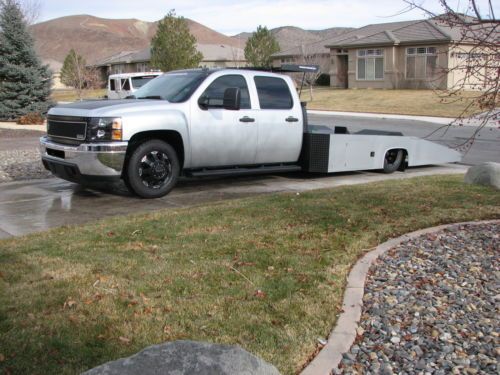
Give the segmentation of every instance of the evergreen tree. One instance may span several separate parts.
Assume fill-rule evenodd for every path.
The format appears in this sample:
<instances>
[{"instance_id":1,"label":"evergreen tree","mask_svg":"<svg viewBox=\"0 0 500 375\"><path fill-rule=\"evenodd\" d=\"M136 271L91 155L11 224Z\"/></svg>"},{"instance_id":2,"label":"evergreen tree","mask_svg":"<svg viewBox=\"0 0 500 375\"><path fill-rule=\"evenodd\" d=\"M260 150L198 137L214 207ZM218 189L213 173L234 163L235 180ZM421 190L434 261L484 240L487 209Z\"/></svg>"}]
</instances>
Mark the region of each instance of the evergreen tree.
<instances>
[{"instance_id":1,"label":"evergreen tree","mask_svg":"<svg viewBox=\"0 0 500 375\"><path fill-rule=\"evenodd\" d=\"M51 80L51 73L47 66L42 65L34 49L34 41L27 28L21 9L17 0L0 0L0 120L14 120L27 113L38 113L45 114L50 106Z\"/></svg>"},{"instance_id":2,"label":"evergreen tree","mask_svg":"<svg viewBox=\"0 0 500 375\"><path fill-rule=\"evenodd\" d=\"M252 35L248 40L245 46L245 58L252 66L261 67L271 67L272 63L271 55L281 50L278 42L267 28L267 27L258 26L257 30Z\"/></svg>"},{"instance_id":3,"label":"evergreen tree","mask_svg":"<svg viewBox=\"0 0 500 375\"><path fill-rule=\"evenodd\" d=\"M151 46L151 65L165 72L178 69L193 68L198 67L204 56L196 49L196 38L190 33L187 21L182 17L177 17L173 9L159 22L156 34L153 38Z\"/></svg>"}]
</instances>

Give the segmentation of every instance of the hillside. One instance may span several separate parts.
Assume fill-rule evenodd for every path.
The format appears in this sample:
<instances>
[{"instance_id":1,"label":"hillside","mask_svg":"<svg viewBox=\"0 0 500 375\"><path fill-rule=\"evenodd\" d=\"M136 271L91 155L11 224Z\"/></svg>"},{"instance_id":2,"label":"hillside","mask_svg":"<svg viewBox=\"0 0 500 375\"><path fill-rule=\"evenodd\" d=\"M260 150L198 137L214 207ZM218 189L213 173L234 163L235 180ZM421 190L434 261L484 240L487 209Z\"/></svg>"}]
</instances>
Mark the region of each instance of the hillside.
<instances>
[{"instance_id":1,"label":"hillside","mask_svg":"<svg viewBox=\"0 0 500 375\"><path fill-rule=\"evenodd\" d=\"M157 23L143 21L135 19L107 19L86 15L75 15L55 19L33 25L32 29L35 40L35 45L38 53L42 59L62 62L71 48L75 49L79 54L85 57L88 63L92 63L96 61L123 51L131 51L147 48L156 31ZM275 28L271 30L278 41L282 50L286 50L298 45L316 42L339 34L351 30L350 28L332 28L324 30L304 30L300 28L291 26ZM223 44L243 48L251 33L242 33L232 37L227 36L194 21L187 19L190 30L200 44Z\"/></svg>"},{"instance_id":2,"label":"hillside","mask_svg":"<svg viewBox=\"0 0 500 375\"><path fill-rule=\"evenodd\" d=\"M146 48L156 31L156 23L142 21L135 19L105 19L87 15L76 15L56 19L36 24L32 26L37 51L42 59L50 59L62 62L71 48L75 50L86 58L87 62L91 63L122 51L131 51ZM238 47L238 40L224 35L194 21L187 19L191 32L200 44L223 44Z\"/></svg>"},{"instance_id":3,"label":"hillside","mask_svg":"<svg viewBox=\"0 0 500 375\"><path fill-rule=\"evenodd\" d=\"M323 30L305 30L298 27L289 26L275 28L270 30L273 35L277 40L280 45L281 50L284 51L299 45L313 43L327 38L331 38L351 30L353 28L348 28L336 27ZM242 40L242 46L252 34L251 32L243 32L232 37Z\"/></svg>"}]
</instances>

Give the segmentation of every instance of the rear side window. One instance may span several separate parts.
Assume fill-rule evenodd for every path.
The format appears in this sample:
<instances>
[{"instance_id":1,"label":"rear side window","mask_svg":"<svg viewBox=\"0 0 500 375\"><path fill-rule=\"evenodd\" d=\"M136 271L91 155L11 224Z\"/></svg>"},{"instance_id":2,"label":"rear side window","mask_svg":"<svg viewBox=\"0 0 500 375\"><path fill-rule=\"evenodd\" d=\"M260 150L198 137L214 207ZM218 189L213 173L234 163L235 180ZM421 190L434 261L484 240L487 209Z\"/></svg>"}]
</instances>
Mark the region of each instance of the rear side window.
<instances>
[{"instance_id":1,"label":"rear side window","mask_svg":"<svg viewBox=\"0 0 500 375\"><path fill-rule=\"evenodd\" d=\"M226 75L218 78L213 81L205 91L202 95L208 97L211 105L214 106L218 106L222 108L223 104L224 93L227 88L239 88L241 95L241 102L240 109L250 109L251 105L248 88L246 81L244 77L240 75Z\"/></svg>"},{"instance_id":2,"label":"rear side window","mask_svg":"<svg viewBox=\"0 0 500 375\"><path fill-rule=\"evenodd\" d=\"M115 91L115 81L114 79L110 79L109 82L110 86L109 87L110 91Z\"/></svg>"},{"instance_id":3,"label":"rear side window","mask_svg":"<svg viewBox=\"0 0 500 375\"><path fill-rule=\"evenodd\" d=\"M283 79L274 77L256 76L254 79L258 94L261 109L291 109L293 106L293 100L287 84Z\"/></svg>"}]
</instances>

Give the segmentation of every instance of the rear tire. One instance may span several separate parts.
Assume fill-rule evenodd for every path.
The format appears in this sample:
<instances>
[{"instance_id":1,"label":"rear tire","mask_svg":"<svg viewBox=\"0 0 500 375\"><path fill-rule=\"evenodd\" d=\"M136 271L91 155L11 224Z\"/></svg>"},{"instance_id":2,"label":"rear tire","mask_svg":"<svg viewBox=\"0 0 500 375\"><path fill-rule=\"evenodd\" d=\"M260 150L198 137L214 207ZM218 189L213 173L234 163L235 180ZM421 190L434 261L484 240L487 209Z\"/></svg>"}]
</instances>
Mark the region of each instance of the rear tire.
<instances>
[{"instance_id":1,"label":"rear tire","mask_svg":"<svg viewBox=\"0 0 500 375\"><path fill-rule=\"evenodd\" d=\"M399 149L395 149L397 150L390 150L386 152L384 159L384 164L383 171L388 174L392 173L396 171L401 167L403 160L404 154L403 150Z\"/></svg>"},{"instance_id":2,"label":"rear tire","mask_svg":"<svg viewBox=\"0 0 500 375\"><path fill-rule=\"evenodd\" d=\"M161 140L149 140L139 145L132 151L125 170L124 179L127 188L137 195L143 198L149 199L162 197L169 193L176 184L180 173L180 166L177 155L173 147Z\"/></svg>"}]
</instances>

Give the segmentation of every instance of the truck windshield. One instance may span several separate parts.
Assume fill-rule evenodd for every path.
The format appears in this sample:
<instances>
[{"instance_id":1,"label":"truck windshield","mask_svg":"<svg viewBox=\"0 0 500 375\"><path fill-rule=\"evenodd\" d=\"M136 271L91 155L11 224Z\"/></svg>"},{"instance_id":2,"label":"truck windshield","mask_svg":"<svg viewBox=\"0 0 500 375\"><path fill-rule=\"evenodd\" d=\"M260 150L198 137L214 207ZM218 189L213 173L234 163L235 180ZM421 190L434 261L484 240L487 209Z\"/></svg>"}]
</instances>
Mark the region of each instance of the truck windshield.
<instances>
[{"instance_id":1,"label":"truck windshield","mask_svg":"<svg viewBox=\"0 0 500 375\"><path fill-rule=\"evenodd\" d=\"M191 72L174 72L165 74L149 82L134 93L133 97L139 99L159 99L166 100L173 103L178 103L186 101L194 92L204 80L208 76L208 72L204 71L193 71Z\"/></svg>"}]
</instances>

